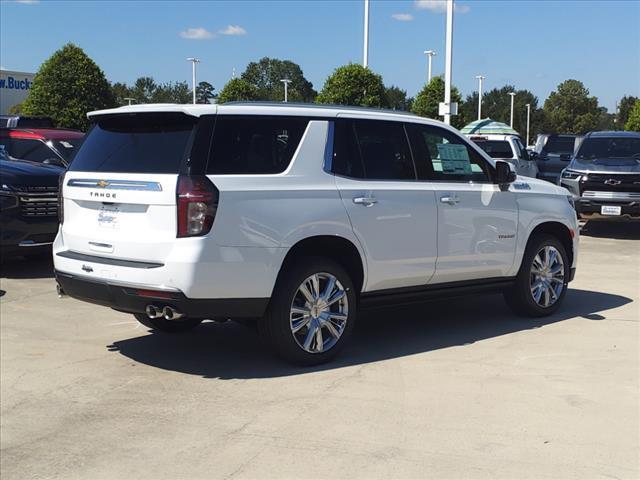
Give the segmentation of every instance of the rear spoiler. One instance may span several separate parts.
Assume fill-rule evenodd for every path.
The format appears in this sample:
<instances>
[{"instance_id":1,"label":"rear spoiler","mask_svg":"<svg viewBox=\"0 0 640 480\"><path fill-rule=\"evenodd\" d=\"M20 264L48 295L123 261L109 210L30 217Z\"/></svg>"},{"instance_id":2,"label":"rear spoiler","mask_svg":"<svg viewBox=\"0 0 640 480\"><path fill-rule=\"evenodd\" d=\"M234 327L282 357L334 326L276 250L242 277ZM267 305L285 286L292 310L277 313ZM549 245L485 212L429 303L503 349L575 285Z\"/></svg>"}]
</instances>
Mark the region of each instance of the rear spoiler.
<instances>
[{"instance_id":1,"label":"rear spoiler","mask_svg":"<svg viewBox=\"0 0 640 480\"><path fill-rule=\"evenodd\" d=\"M93 111L87 113L87 118L94 119L100 116L125 114L148 113L182 113L190 116L199 117L202 115L215 115L217 112L217 105L213 104L202 104L198 105L184 104L142 104L140 105L132 105L109 109Z\"/></svg>"}]
</instances>

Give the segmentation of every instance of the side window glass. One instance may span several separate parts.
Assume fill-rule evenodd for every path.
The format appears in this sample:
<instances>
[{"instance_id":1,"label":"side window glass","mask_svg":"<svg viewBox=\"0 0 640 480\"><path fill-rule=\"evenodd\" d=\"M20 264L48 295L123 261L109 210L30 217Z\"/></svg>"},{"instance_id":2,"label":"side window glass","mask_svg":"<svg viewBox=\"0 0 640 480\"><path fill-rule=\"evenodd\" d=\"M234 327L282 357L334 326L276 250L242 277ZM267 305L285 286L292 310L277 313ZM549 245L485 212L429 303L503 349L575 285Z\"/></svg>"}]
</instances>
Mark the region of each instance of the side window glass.
<instances>
[{"instance_id":1,"label":"side window glass","mask_svg":"<svg viewBox=\"0 0 640 480\"><path fill-rule=\"evenodd\" d=\"M412 141L416 165L421 179L449 181L489 183L491 179L487 163L479 154L456 135L446 130L437 127L417 125L409 125L409 130Z\"/></svg>"},{"instance_id":2,"label":"side window glass","mask_svg":"<svg viewBox=\"0 0 640 480\"><path fill-rule=\"evenodd\" d=\"M358 120L354 122L359 151L361 155L365 179L391 180L416 180L416 174L410 150L402 123L381 121Z\"/></svg>"},{"instance_id":3,"label":"side window glass","mask_svg":"<svg viewBox=\"0 0 640 480\"><path fill-rule=\"evenodd\" d=\"M336 119L334 126L334 144L332 164L332 172L336 174L359 179L365 178L363 167L356 136L353 122L345 119Z\"/></svg>"},{"instance_id":4,"label":"side window glass","mask_svg":"<svg viewBox=\"0 0 640 480\"><path fill-rule=\"evenodd\" d=\"M307 119L300 117L228 116L219 116L216 123L213 136L212 149L208 164L207 172L211 174L274 174L283 172L288 167L297 148L308 123Z\"/></svg>"}]
</instances>

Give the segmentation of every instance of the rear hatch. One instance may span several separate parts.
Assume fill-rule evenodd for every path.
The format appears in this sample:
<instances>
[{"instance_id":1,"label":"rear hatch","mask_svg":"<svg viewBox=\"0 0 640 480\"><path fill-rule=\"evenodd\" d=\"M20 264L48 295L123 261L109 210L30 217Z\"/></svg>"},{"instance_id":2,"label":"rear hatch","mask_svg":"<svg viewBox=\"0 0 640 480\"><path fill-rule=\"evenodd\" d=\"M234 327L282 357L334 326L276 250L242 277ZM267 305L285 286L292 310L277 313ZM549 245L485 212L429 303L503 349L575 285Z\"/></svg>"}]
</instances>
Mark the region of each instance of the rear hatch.
<instances>
[{"instance_id":1,"label":"rear hatch","mask_svg":"<svg viewBox=\"0 0 640 480\"><path fill-rule=\"evenodd\" d=\"M64 245L68 250L85 254L153 262L162 262L169 254L176 240L177 223L176 202L176 188L178 177L190 153L198 119L182 113L167 112L108 115L97 117L96 123L89 132L63 180L63 218L62 232Z\"/></svg>"}]
</instances>

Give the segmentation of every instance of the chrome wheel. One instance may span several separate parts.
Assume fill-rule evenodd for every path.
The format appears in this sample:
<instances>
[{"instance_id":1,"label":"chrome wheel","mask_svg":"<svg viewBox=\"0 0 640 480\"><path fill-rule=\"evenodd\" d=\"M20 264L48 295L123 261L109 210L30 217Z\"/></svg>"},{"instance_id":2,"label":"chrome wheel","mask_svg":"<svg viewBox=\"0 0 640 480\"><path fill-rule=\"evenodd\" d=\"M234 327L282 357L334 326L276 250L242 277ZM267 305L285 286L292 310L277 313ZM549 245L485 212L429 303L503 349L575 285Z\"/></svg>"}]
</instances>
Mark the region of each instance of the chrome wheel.
<instances>
[{"instance_id":1,"label":"chrome wheel","mask_svg":"<svg viewBox=\"0 0 640 480\"><path fill-rule=\"evenodd\" d=\"M562 256L555 247L547 245L540 249L533 259L530 275L530 286L531 294L535 302L540 306L546 308L556 303L560 297L564 288L564 264Z\"/></svg>"},{"instance_id":2,"label":"chrome wheel","mask_svg":"<svg viewBox=\"0 0 640 480\"><path fill-rule=\"evenodd\" d=\"M308 353L322 353L328 351L338 342L347 324L348 316L348 298L346 290L334 275L327 273L317 273L306 278L298 288L294 296L290 310L290 326L292 334L298 345Z\"/></svg>"}]
</instances>

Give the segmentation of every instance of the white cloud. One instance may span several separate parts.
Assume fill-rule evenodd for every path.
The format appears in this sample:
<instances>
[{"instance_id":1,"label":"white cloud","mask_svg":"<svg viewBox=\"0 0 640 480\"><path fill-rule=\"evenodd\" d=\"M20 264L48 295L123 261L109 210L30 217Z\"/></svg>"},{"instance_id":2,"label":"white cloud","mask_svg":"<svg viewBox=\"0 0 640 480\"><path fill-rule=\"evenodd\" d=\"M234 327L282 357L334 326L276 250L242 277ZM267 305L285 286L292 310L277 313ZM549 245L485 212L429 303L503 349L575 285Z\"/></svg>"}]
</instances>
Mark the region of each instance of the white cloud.
<instances>
[{"instance_id":1,"label":"white cloud","mask_svg":"<svg viewBox=\"0 0 640 480\"><path fill-rule=\"evenodd\" d=\"M391 19L392 18L398 21L404 22L408 22L413 20L413 15L412 15L408 13L395 13L391 15Z\"/></svg>"},{"instance_id":2,"label":"white cloud","mask_svg":"<svg viewBox=\"0 0 640 480\"><path fill-rule=\"evenodd\" d=\"M238 25L229 25L224 29L219 31L220 35L237 36L245 35L248 33L245 29Z\"/></svg>"},{"instance_id":3,"label":"white cloud","mask_svg":"<svg viewBox=\"0 0 640 480\"><path fill-rule=\"evenodd\" d=\"M422 10L429 10L436 13L446 13L446 0L415 0L414 4L417 9ZM457 13L467 13L470 11L470 7L466 5L458 5L456 2L454 5L454 11Z\"/></svg>"},{"instance_id":4,"label":"white cloud","mask_svg":"<svg viewBox=\"0 0 640 480\"><path fill-rule=\"evenodd\" d=\"M189 28L185 31L180 32L180 36L186 39L199 40L212 39L215 35L211 32L202 27L198 27L196 28Z\"/></svg>"}]
</instances>

